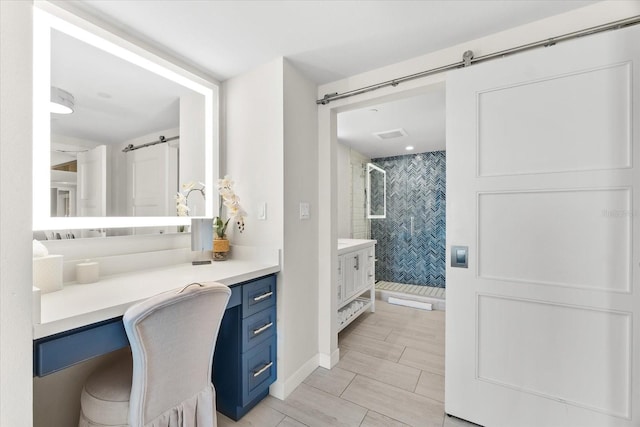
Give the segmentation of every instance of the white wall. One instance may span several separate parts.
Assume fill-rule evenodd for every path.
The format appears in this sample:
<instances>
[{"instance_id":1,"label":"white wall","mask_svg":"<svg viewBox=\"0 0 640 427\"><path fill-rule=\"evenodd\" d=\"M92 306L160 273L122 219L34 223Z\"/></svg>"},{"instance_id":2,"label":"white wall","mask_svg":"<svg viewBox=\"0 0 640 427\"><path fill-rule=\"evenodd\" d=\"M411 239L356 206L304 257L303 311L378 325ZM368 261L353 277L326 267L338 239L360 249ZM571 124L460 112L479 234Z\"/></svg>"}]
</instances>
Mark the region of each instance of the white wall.
<instances>
[{"instance_id":1,"label":"white wall","mask_svg":"<svg viewBox=\"0 0 640 427\"><path fill-rule=\"evenodd\" d=\"M319 293L318 297L320 317L327 320L319 324L320 349L322 366L329 367L338 362L335 313L334 288L337 257L335 246L337 235L336 203L337 147L336 126L338 113L420 93L433 83L446 81L446 72L352 97L332 102L318 108L318 121L319 179L327 186L319 188L319 203L324 209L320 211L319 223L323 233L319 233ZM589 6L478 39L432 53L333 82L319 87L317 94L318 100L328 93L341 93L461 61L463 51L472 50L476 57L517 46L545 39L640 14L640 1L602 1Z\"/></svg>"},{"instance_id":2,"label":"white wall","mask_svg":"<svg viewBox=\"0 0 640 427\"><path fill-rule=\"evenodd\" d=\"M235 190L248 214L245 233L231 232L230 240L235 244L273 247L281 249L282 270L278 278L278 379L272 387L271 394L284 399L317 365L317 304L312 300L317 293L317 195L318 190L316 143L317 139L316 108L314 102L316 87L302 76L291 64L280 58L240 76L230 79L223 84L224 100L224 151L226 155L226 171L236 183ZM311 210L309 220L299 220L299 202L309 202ZM267 220L257 220L258 204L267 203Z\"/></svg>"},{"instance_id":3,"label":"white wall","mask_svg":"<svg viewBox=\"0 0 640 427\"><path fill-rule=\"evenodd\" d=\"M259 67L243 75L230 79L223 83L225 118L225 136L223 144L226 154L224 174L229 174L235 183L234 189L248 215L245 220L246 230L242 235L237 229L227 230L232 243L241 245L283 248L284 159L283 96L283 60L279 59ZM267 203L267 220L257 220L258 203Z\"/></svg>"},{"instance_id":4,"label":"white wall","mask_svg":"<svg viewBox=\"0 0 640 427\"><path fill-rule=\"evenodd\" d=\"M314 101L317 86L308 80L288 62L284 61L284 68L284 220L284 242L282 262L283 268L283 284L279 299L281 314L283 338L281 347L284 365L280 371L284 375L274 387L276 396L285 397L318 366L318 307L313 298L318 292L317 269L318 206L317 201L318 184L317 129L317 108ZM302 221L299 214L300 202L310 203L310 218Z\"/></svg>"},{"instance_id":5,"label":"white wall","mask_svg":"<svg viewBox=\"0 0 640 427\"><path fill-rule=\"evenodd\" d=\"M0 193L3 199L0 208L0 426L28 426L32 424L32 310L31 306L32 282L32 261L31 228L32 202L31 198L32 176L32 1L0 1Z\"/></svg>"},{"instance_id":6,"label":"white wall","mask_svg":"<svg viewBox=\"0 0 640 427\"><path fill-rule=\"evenodd\" d=\"M337 146L337 201L337 228L338 238L351 238L352 219L351 216L351 190L352 186L350 154L350 148L340 142Z\"/></svg>"}]
</instances>

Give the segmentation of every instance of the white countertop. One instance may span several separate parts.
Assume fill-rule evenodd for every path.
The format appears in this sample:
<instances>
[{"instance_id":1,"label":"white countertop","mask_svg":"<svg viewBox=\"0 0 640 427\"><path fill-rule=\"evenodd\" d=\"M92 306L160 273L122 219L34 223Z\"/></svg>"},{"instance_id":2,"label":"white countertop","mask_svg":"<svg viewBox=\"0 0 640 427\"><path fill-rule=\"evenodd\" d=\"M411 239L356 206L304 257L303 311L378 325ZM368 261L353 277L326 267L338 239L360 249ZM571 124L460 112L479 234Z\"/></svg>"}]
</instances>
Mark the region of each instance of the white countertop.
<instances>
[{"instance_id":1,"label":"white countertop","mask_svg":"<svg viewBox=\"0 0 640 427\"><path fill-rule=\"evenodd\" d=\"M338 239L338 256L352 251L366 248L376 244L377 242L376 240L362 239Z\"/></svg>"},{"instance_id":2,"label":"white countertop","mask_svg":"<svg viewBox=\"0 0 640 427\"><path fill-rule=\"evenodd\" d=\"M271 261L241 260L230 260L194 266L189 263L181 264L102 277L98 282L90 284L66 284L62 290L41 295L41 312L40 323L34 325L34 339L40 338L123 315L128 307L161 292L179 288L193 282L219 282L229 286L280 271L279 264Z\"/></svg>"}]
</instances>

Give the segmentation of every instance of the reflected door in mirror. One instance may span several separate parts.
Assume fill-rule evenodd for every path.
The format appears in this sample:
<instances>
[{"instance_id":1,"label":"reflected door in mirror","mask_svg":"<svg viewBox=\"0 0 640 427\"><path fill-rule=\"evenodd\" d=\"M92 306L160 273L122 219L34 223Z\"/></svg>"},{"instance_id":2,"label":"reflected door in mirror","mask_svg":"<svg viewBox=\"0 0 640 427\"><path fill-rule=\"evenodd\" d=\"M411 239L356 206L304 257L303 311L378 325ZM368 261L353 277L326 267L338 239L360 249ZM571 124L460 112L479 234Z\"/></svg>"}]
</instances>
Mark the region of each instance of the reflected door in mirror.
<instances>
[{"instance_id":1,"label":"reflected door in mirror","mask_svg":"<svg viewBox=\"0 0 640 427\"><path fill-rule=\"evenodd\" d=\"M127 177L128 199L127 214L131 216L162 216L175 215L175 201L171 196L177 192L177 163L177 149L166 144L160 144L139 149L126 153L127 159Z\"/></svg>"}]
</instances>

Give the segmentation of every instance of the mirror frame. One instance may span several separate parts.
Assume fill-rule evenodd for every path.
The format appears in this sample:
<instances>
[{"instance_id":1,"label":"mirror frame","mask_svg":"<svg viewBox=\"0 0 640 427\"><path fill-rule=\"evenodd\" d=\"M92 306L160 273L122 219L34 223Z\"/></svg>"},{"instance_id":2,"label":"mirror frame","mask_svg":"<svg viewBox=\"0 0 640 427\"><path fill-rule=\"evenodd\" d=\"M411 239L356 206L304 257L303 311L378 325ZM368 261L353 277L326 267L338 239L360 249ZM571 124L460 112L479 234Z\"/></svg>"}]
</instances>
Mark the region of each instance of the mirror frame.
<instances>
[{"instance_id":1,"label":"mirror frame","mask_svg":"<svg viewBox=\"0 0 640 427\"><path fill-rule=\"evenodd\" d=\"M386 171L383 169L371 163L367 163L367 173L366 178L367 198L366 202L367 206L367 219L386 219ZM371 180L370 176L372 171L381 172L383 177L383 215L371 215Z\"/></svg>"},{"instance_id":2,"label":"mirror frame","mask_svg":"<svg viewBox=\"0 0 640 427\"><path fill-rule=\"evenodd\" d=\"M51 60L51 30L57 30L132 63L203 95L205 99L205 158L209 160L205 162L205 185L208 197L205 204L206 212L202 217L213 217L218 203L215 193L214 178L219 173L219 120L213 120L219 116L219 83L206 80L108 31L73 14L48 3L35 2L33 18L33 198L33 230L50 230L71 229L176 226L189 225L192 217L50 217L51 200L50 189L50 156L51 130L49 109Z\"/></svg>"}]
</instances>

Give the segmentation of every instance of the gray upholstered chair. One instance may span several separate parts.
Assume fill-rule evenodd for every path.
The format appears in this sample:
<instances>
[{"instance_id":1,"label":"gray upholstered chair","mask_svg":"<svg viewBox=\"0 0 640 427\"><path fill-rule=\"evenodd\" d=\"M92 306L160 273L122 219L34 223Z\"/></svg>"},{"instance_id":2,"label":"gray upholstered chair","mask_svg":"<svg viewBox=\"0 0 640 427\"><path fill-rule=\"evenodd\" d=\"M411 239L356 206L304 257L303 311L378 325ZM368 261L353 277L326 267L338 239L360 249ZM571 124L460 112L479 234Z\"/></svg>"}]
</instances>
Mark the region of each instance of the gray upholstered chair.
<instances>
[{"instance_id":1,"label":"gray upholstered chair","mask_svg":"<svg viewBox=\"0 0 640 427\"><path fill-rule=\"evenodd\" d=\"M216 426L215 390L211 381L213 353L221 321L231 293L227 286L218 283L206 285L193 284L176 291L165 292L129 308L122 319L131 345L131 353L113 363L94 372L85 383L81 397L80 427L99 426L152 426L209 427Z\"/></svg>"}]
</instances>

